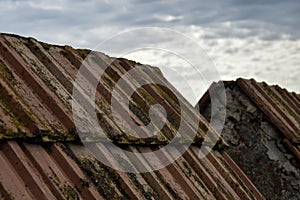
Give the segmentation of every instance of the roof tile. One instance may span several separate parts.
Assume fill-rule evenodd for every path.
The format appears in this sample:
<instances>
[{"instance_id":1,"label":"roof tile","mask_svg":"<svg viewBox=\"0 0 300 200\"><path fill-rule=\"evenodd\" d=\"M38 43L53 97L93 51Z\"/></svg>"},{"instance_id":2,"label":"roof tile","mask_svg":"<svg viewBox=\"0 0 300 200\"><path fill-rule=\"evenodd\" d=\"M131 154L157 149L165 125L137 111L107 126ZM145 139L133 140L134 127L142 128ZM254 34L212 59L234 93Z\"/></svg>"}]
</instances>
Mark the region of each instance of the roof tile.
<instances>
[{"instance_id":1,"label":"roof tile","mask_svg":"<svg viewBox=\"0 0 300 200\"><path fill-rule=\"evenodd\" d=\"M127 71L140 64L124 59L114 59L102 54L100 62L104 64L114 61L104 74L97 89L96 99L99 122L107 129L110 139L127 149L134 152L147 152L155 150L168 143L175 133L179 123L184 123L185 129L189 131L193 123L200 119L198 134L193 146L188 149L178 160L164 168L156 171L138 174L127 173L115 170L104 165L85 147L80 144L73 144L78 141L72 118L71 103L72 83L83 60L90 51L86 50L77 50L67 46L48 45L31 38L25 38L1 33L0 38L0 136L0 159L1 163L0 172L0 196L6 199L151 199L186 199L190 198L207 199L265 199L235 164L224 152L213 152L203 159L198 159L199 147L205 134L209 131L214 132L207 122L162 75L158 68L143 65L143 70L137 78L142 78L163 81L169 88L150 85L141 88L132 96L132 105L131 116L138 124L143 125L147 122L147 114L150 104L159 103L164 106L170 115L165 127L162 129L161 136L150 140L142 140L131 137L114 123L109 109L112 87ZM90 145L95 150L103 154L108 161L120 165L127 165L126 161L115 162L120 157L107 149L105 145L105 141L98 138L97 143L91 141ZM187 119L181 122L181 110L174 94L185 103ZM179 150L174 148L174 152L161 156L167 159L171 158ZM133 80L127 82L133 86L137 83ZM126 88L122 91L126 94ZM150 159L144 162L152 162Z\"/></svg>"}]
</instances>

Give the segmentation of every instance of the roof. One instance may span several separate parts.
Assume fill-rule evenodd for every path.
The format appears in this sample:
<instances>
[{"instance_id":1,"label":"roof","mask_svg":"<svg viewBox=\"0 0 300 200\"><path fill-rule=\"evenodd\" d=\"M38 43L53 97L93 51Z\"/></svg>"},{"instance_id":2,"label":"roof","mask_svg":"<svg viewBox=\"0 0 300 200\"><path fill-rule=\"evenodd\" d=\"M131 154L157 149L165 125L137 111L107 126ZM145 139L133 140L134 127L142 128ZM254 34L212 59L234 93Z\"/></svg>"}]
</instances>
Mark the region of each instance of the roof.
<instances>
[{"instance_id":1,"label":"roof","mask_svg":"<svg viewBox=\"0 0 300 200\"><path fill-rule=\"evenodd\" d=\"M54 143L56 144L30 144L26 142L9 141L1 143L0 147L1 151L0 155L1 163L0 179L1 183L0 192L5 199L12 197L16 199L52 199L56 198L61 199L74 199L78 198L87 199L117 199L121 198L126 199L184 199L197 196L200 199L254 199L255 197L262 199L257 191L252 191L247 188L251 187L251 182L244 177L230 159L217 152L214 153L201 160L196 158L197 148L193 147L174 163L158 171L139 174L124 173L107 167L103 165L93 157L94 156L81 145ZM99 151L105 152L108 159L113 159L113 155L104 148L98 146ZM135 151L147 151L147 147L137 147Z\"/></svg>"},{"instance_id":2,"label":"roof","mask_svg":"<svg viewBox=\"0 0 300 200\"><path fill-rule=\"evenodd\" d=\"M178 95L188 109L189 120L200 119L199 129L192 146L175 162L162 169L152 172L137 174L121 172L110 168L99 162L89 150L81 144L73 124L71 104L73 81L83 60L90 51L70 47L45 44L34 39L5 34L0 34L0 157L1 161L0 174L0 196L5 199L102 199L184 199L191 198L196 196L201 199L264 199L259 192L226 153L219 151L214 151L201 160L198 156L202 140L208 130L214 132L205 119L179 94ZM121 58L114 59L103 54L103 60L114 60L107 70L97 89L98 94L96 99L98 113L107 116L99 119L102 126L107 128L108 137L115 143L128 150L135 152L146 152L154 150L168 143L176 131L180 118L178 103L171 92L178 93L157 68L146 66L147 72L140 75L152 79L161 79L172 91L152 85L143 88L136 93L132 101L133 108L130 113L135 122L142 125L148 123L147 114L149 106L154 102L162 104L170 116L158 137L149 140L130 137L114 123L109 112L109 102L113 85L127 71L141 64ZM104 155L109 162L115 162L117 155L107 149L101 141L91 142L90 146ZM184 121L186 131L189 131L190 121Z\"/></svg>"},{"instance_id":3,"label":"roof","mask_svg":"<svg viewBox=\"0 0 300 200\"><path fill-rule=\"evenodd\" d=\"M285 137L284 142L294 155L300 160L300 95L294 92L290 92L286 89L282 88L277 85L269 85L264 82L258 82L253 79L248 79L238 78L235 82L241 89L253 102L267 117L271 123L279 129ZM198 104L200 109L205 107L209 101L209 92L206 93L200 100ZM218 89L218 83L213 83L211 86L211 91Z\"/></svg>"},{"instance_id":4,"label":"roof","mask_svg":"<svg viewBox=\"0 0 300 200\"><path fill-rule=\"evenodd\" d=\"M288 147L295 155L300 161L300 95L293 92L289 92L285 89L280 88L278 85L270 86L265 83L266 82L259 83L252 79L248 80L242 79L238 79L237 83L250 98L264 113L277 128L285 135L286 139L284 140Z\"/></svg>"},{"instance_id":5,"label":"roof","mask_svg":"<svg viewBox=\"0 0 300 200\"><path fill-rule=\"evenodd\" d=\"M76 141L75 127L72 118L71 101L72 97L73 83L84 57L90 52L87 50L76 50L68 46L51 46L44 43L40 43L34 39L30 38L15 37L8 35L1 35L0 40L0 51L1 89L0 98L2 103L0 116L3 116L4 121L1 126L4 134L0 138L9 138L13 135L14 138L29 138L44 141ZM161 133L160 137L152 138L154 143L163 143L168 142L169 138L174 134L174 128L180 121L180 112L178 103L170 96L170 92L163 88L148 85L135 94L131 116L139 124L147 123L149 119L146 114L150 105L156 102L161 103L170 113L169 122ZM100 94L96 100L99 108L99 114L109 116L101 119L101 123L112 129L108 131L110 138L117 143L141 143L146 142L141 140L136 141L134 137L128 138L120 128L113 123L111 113L107 113L110 109L109 104L113 87L120 77L138 63L123 59L114 59L107 56L103 55L103 60L113 60L112 67L107 70L103 79L97 90ZM164 82L168 88L174 88L163 77L157 68L146 67L148 74L144 73L142 76L153 79L158 78ZM187 108L190 121L183 121L187 130L191 129L190 124L197 119L199 114L193 110L193 107L183 98ZM203 128L198 131L198 138L201 142L206 130L211 129L206 121L202 119L200 121ZM5 114L8 111L10 115ZM179 93L174 90L172 92Z\"/></svg>"},{"instance_id":6,"label":"roof","mask_svg":"<svg viewBox=\"0 0 300 200\"><path fill-rule=\"evenodd\" d=\"M298 94L290 92L277 86L268 85L264 82L260 83L252 79L240 79L236 81L223 81L227 98L226 111L226 120L222 132L222 136L229 145L225 150L246 174L260 191L268 199L287 199L296 198L300 188L299 176L300 170L299 166L298 145L295 139L299 133L299 128L297 112L297 104L299 108L299 100L294 97ZM199 101L200 112L209 120L211 113L211 105L209 96L209 92ZM214 83L210 89L214 95L219 94L219 83ZM289 170L294 170L290 174Z\"/></svg>"}]
</instances>

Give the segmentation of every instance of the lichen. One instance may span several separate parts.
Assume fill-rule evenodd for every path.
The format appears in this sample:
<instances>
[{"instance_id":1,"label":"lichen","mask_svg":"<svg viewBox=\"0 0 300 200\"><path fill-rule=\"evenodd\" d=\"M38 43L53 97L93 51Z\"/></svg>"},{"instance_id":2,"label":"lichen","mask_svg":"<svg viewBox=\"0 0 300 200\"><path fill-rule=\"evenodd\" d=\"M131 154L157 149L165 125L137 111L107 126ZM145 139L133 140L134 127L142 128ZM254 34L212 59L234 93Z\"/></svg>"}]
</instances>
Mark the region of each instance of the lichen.
<instances>
[{"instance_id":1,"label":"lichen","mask_svg":"<svg viewBox=\"0 0 300 200\"><path fill-rule=\"evenodd\" d=\"M50 166L49 165L49 169L51 173L51 175L49 175L50 179L52 179L55 183L55 184L59 185L61 183L59 178Z\"/></svg>"},{"instance_id":2,"label":"lichen","mask_svg":"<svg viewBox=\"0 0 300 200\"><path fill-rule=\"evenodd\" d=\"M87 54L91 53L91 50L85 49L77 49L77 52L79 56L83 59L84 59L89 55Z\"/></svg>"},{"instance_id":3,"label":"lichen","mask_svg":"<svg viewBox=\"0 0 300 200\"><path fill-rule=\"evenodd\" d=\"M75 189L74 189L69 185L65 184L62 189L62 193L64 194L65 199L70 200L78 200L80 199Z\"/></svg>"},{"instance_id":4,"label":"lichen","mask_svg":"<svg viewBox=\"0 0 300 200\"><path fill-rule=\"evenodd\" d=\"M62 185L61 181L58 176L50 166L49 167L50 172L49 177L64 196L65 199L70 200L76 200L80 199L78 194L74 188L69 185L70 184L64 183Z\"/></svg>"},{"instance_id":5,"label":"lichen","mask_svg":"<svg viewBox=\"0 0 300 200\"><path fill-rule=\"evenodd\" d=\"M12 85L16 85L17 82L11 70L6 66L2 60L0 60L0 75L1 73L3 77L9 81Z\"/></svg>"},{"instance_id":6,"label":"lichen","mask_svg":"<svg viewBox=\"0 0 300 200\"><path fill-rule=\"evenodd\" d=\"M50 50L50 47L53 46L47 43L41 42L39 42L42 47L46 50L48 50L46 51Z\"/></svg>"},{"instance_id":7,"label":"lichen","mask_svg":"<svg viewBox=\"0 0 300 200\"><path fill-rule=\"evenodd\" d=\"M148 190L145 189L145 185L144 187L137 179L137 175L132 173L128 173L128 175L134 184L143 195L146 199L150 200L157 199L157 200L160 199L158 194L156 192L155 193L153 189L149 187L147 188ZM148 184L147 186L149 186Z\"/></svg>"},{"instance_id":8,"label":"lichen","mask_svg":"<svg viewBox=\"0 0 300 200\"><path fill-rule=\"evenodd\" d=\"M124 196L120 196L114 189L114 184L111 179L111 173L110 169L101 163L97 160L93 160L88 158L83 158L85 159L80 160L80 165L84 172L93 182L99 192L99 193L108 198L115 199L124 199Z\"/></svg>"},{"instance_id":9,"label":"lichen","mask_svg":"<svg viewBox=\"0 0 300 200\"><path fill-rule=\"evenodd\" d=\"M296 167L292 161L295 159L292 153L281 144L284 136L276 126L270 122L267 116L257 107L253 109L255 105L247 95L235 84L225 84L226 88L227 104L226 119L222 133L224 140L229 144L229 148L225 150L253 182L263 195L267 196L271 199L276 199L280 196L280 199L290 199L295 197L295 194L299 194L299 178L300 173L299 168ZM205 118L209 120L211 116L211 103L204 109L200 109ZM246 192L252 196L252 191L246 188ZM236 183L244 187L243 183L240 182ZM273 95L270 91L269 96ZM298 190L294 188L298 186Z\"/></svg>"},{"instance_id":10,"label":"lichen","mask_svg":"<svg viewBox=\"0 0 300 200\"><path fill-rule=\"evenodd\" d=\"M174 198L174 199L179 200L183 200L175 190L173 190L173 189L169 183L167 182L166 181L165 185L168 190Z\"/></svg>"},{"instance_id":11,"label":"lichen","mask_svg":"<svg viewBox=\"0 0 300 200\"><path fill-rule=\"evenodd\" d=\"M300 125L300 119L291 108L287 105L286 104L286 103L282 101L280 97L275 94L275 92L274 92L264 84L265 89L267 90L268 94L277 105L277 106L281 107L282 110L286 113L294 118L296 122Z\"/></svg>"}]
</instances>

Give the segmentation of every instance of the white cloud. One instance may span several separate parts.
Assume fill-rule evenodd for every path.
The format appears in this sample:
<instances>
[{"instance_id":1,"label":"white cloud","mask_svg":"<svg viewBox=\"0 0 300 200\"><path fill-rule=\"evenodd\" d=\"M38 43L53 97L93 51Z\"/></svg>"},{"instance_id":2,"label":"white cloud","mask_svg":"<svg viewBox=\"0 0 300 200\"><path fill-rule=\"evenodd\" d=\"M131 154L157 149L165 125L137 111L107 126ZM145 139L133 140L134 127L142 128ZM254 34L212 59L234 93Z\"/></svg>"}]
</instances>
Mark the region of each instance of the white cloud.
<instances>
[{"instance_id":1,"label":"white cloud","mask_svg":"<svg viewBox=\"0 0 300 200\"><path fill-rule=\"evenodd\" d=\"M184 16L180 16L166 15L154 15L154 18L159 20L163 22L173 22L178 21L184 18L182 17Z\"/></svg>"},{"instance_id":2,"label":"white cloud","mask_svg":"<svg viewBox=\"0 0 300 200\"><path fill-rule=\"evenodd\" d=\"M234 80L239 77L250 78L254 78L259 81L265 81L270 84L278 84L292 91L300 92L300 66L300 39L296 40L283 39L277 40L265 40L259 35L247 36L246 38L233 36L241 30L231 29L232 37L223 38L218 35L218 31L224 31L222 27L213 29L194 26L189 27L177 27L177 29L196 40L211 59L223 80ZM184 77L191 86L197 99L206 91L207 87L203 87L203 80L200 76L195 76L188 71L185 63L177 59L172 55L166 54L162 52L154 51L143 51L141 52L135 52L125 56L128 58L151 64L155 66L159 66L163 69L165 65L173 68L183 77ZM185 88L175 75L164 73L172 83L189 99L191 103L195 103L194 96L187 92ZM207 34L211 34L215 37L207 38ZM183 46L188 52L193 50ZM173 44L178 46L178 42Z\"/></svg>"},{"instance_id":3,"label":"white cloud","mask_svg":"<svg viewBox=\"0 0 300 200\"><path fill-rule=\"evenodd\" d=\"M246 77L252 77L258 80L270 83L276 83L291 90L300 92L299 66L300 62L299 56L300 48L300 4L296 1L214 1L177 1L144 1L136 0L126 1L68 0L50 1L24 0L20 1L4 0L0 2L0 16L1 32L8 32L33 37L51 43L72 45L76 47L94 48L98 43L119 32L127 29L144 26L157 26L171 28L193 37L204 49L215 64L223 79L231 80L241 76ZM180 66L182 65L170 57L159 53L154 55L139 53L133 59L148 63L158 60L165 65ZM197 85L197 77L191 79L191 83L195 86L195 90L202 93L204 89ZM119 45L128 45L130 41L122 41ZM180 45L178 40L174 44ZM188 47L184 47L188 51Z\"/></svg>"},{"instance_id":4,"label":"white cloud","mask_svg":"<svg viewBox=\"0 0 300 200\"><path fill-rule=\"evenodd\" d=\"M55 10L60 11L64 10L65 6L64 1L60 0L55 2L55 4L54 5L53 1L40 1L32 0L30 1L19 1L19 4L23 5L21 4L27 5L32 8L34 9L47 10Z\"/></svg>"}]
</instances>

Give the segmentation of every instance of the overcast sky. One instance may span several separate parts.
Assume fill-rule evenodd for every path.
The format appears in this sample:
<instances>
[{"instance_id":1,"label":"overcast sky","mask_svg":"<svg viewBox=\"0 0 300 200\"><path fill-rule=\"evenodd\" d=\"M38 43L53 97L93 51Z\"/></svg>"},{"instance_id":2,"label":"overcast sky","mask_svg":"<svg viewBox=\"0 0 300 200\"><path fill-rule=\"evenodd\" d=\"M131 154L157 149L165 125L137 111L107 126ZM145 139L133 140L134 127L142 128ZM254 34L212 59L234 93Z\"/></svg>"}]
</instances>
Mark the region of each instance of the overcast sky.
<instances>
[{"instance_id":1,"label":"overcast sky","mask_svg":"<svg viewBox=\"0 0 300 200\"><path fill-rule=\"evenodd\" d=\"M213 1L146 1L138 0L128 1L70 0L48 0L44 1L34 0L0 0L0 31L33 37L46 42L58 44L67 44L76 47L94 49L96 44L121 31L133 28L155 26L169 28L183 33L195 40L204 50L211 59L219 72L222 79L231 80L240 77L253 78L273 84L278 84L292 91L300 92L300 1L278 0L253 0L249 1L235 0ZM174 65L172 59L156 54L148 55L138 52L136 54L127 56L138 61L155 65L165 64ZM200 97L204 89L198 86L197 78L193 78L193 83L196 88L196 99L186 97L193 103Z\"/></svg>"}]
</instances>

